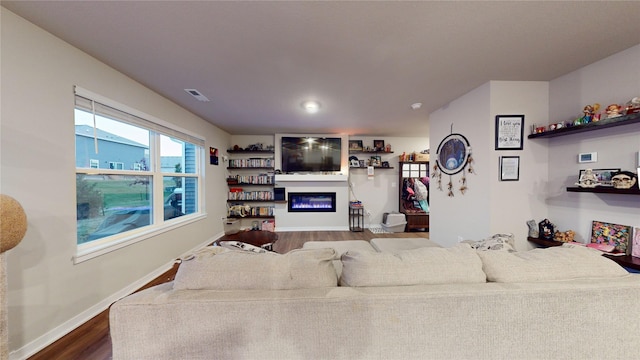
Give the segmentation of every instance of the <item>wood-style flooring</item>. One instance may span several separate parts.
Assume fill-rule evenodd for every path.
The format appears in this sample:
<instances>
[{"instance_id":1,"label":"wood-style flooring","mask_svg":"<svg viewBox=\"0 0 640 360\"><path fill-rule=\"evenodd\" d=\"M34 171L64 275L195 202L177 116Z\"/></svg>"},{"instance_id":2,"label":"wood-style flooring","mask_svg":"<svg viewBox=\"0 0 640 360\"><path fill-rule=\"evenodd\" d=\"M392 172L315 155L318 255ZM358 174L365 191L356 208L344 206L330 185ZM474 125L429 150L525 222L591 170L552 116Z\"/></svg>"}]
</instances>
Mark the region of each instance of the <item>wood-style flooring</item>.
<instances>
[{"instance_id":1,"label":"wood-style flooring","mask_svg":"<svg viewBox=\"0 0 640 360\"><path fill-rule=\"evenodd\" d=\"M107 309L73 331L29 358L29 360L108 360L112 359L111 342L109 334L109 310ZM374 238L392 238L429 237L428 232L386 233L382 234L372 233L369 229L362 232L333 231L287 232L277 232L279 238L274 245L274 250L282 254L295 249L301 248L306 241L370 240ZM173 280L178 268L177 264L171 269L137 291Z\"/></svg>"}]
</instances>

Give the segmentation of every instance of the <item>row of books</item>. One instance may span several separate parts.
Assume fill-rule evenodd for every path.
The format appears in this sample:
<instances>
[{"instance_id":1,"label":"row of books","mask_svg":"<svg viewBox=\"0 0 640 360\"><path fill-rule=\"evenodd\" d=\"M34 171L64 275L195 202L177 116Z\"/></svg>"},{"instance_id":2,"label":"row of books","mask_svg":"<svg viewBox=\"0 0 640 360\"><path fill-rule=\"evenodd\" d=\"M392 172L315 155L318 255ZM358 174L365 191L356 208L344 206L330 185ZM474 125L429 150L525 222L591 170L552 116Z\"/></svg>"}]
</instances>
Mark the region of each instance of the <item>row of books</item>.
<instances>
[{"instance_id":1,"label":"row of books","mask_svg":"<svg viewBox=\"0 0 640 360\"><path fill-rule=\"evenodd\" d=\"M249 213L250 216L273 216L274 214L274 207L270 206L259 206L255 207L251 207Z\"/></svg>"},{"instance_id":2,"label":"row of books","mask_svg":"<svg viewBox=\"0 0 640 360\"><path fill-rule=\"evenodd\" d=\"M274 200L274 195L272 191L229 191L228 196L228 200Z\"/></svg>"},{"instance_id":3,"label":"row of books","mask_svg":"<svg viewBox=\"0 0 640 360\"><path fill-rule=\"evenodd\" d=\"M237 184L260 184L269 185L274 184L274 177L270 175L262 174L257 175L239 175L235 176L236 181L234 182Z\"/></svg>"},{"instance_id":4,"label":"row of books","mask_svg":"<svg viewBox=\"0 0 640 360\"><path fill-rule=\"evenodd\" d=\"M265 168L274 167L274 159L262 158L249 158L245 159L229 159L229 167L238 168L258 168L260 167Z\"/></svg>"}]
</instances>

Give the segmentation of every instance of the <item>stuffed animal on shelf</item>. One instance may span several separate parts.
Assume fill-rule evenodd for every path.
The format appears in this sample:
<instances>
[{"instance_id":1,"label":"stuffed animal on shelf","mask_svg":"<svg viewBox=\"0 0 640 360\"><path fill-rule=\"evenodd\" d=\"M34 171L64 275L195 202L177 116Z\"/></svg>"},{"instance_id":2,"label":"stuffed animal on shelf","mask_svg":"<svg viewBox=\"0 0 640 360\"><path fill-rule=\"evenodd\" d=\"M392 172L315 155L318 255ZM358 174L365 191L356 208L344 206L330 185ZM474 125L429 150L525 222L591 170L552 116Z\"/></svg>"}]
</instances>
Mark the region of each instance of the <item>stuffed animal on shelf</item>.
<instances>
[{"instance_id":1,"label":"stuffed animal on shelf","mask_svg":"<svg viewBox=\"0 0 640 360\"><path fill-rule=\"evenodd\" d=\"M564 232L556 231L554 235L554 239L555 241L566 242L573 242L575 237L575 232L572 230L568 230Z\"/></svg>"}]
</instances>

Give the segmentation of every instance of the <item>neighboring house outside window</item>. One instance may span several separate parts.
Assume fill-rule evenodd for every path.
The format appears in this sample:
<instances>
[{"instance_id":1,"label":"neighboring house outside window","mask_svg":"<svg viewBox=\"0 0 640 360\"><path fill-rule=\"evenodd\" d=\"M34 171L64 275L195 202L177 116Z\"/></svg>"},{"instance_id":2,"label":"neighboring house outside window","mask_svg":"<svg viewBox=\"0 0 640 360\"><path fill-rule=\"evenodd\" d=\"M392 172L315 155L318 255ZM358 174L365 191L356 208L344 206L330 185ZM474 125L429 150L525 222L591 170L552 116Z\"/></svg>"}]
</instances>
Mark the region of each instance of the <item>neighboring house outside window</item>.
<instances>
[{"instance_id":1,"label":"neighboring house outside window","mask_svg":"<svg viewBox=\"0 0 640 360\"><path fill-rule=\"evenodd\" d=\"M109 169L122 170L124 169L124 163L120 162L109 162Z\"/></svg>"},{"instance_id":2,"label":"neighboring house outside window","mask_svg":"<svg viewBox=\"0 0 640 360\"><path fill-rule=\"evenodd\" d=\"M180 223L193 221L204 216L201 191L203 187L203 140L163 124L158 124L161 120L152 121L122 105L123 110L118 109L118 104L103 104L109 100L76 87L75 130L76 152L77 240L78 247L76 262L105 253L105 249L118 248L174 227Z\"/></svg>"}]
</instances>

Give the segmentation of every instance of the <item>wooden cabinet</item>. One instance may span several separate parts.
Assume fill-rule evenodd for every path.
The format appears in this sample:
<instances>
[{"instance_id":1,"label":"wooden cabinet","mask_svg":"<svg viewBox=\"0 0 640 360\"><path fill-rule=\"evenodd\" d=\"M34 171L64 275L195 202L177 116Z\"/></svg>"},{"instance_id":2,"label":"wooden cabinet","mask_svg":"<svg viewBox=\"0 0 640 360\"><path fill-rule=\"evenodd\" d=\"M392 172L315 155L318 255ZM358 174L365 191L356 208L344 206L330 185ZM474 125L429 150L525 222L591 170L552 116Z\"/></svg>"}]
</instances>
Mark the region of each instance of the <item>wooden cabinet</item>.
<instances>
[{"instance_id":1,"label":"wooden cabinet","mask_svg":"<svg viewBox=\"0 0 640 360\"><path fill-rule=\"evenodd\" d=\"M429 218L428 197L422 201L419 200L420 196L414 194L419 191L422 183L422 178L429 176L429 162L414 161L416 162L399 162L399 212L405 214L407 223L405 231L418 230L429 231Z\"/></svg>"},{"instance_id":2,"label":"wooden cabinet","mask_svg":"<svg viewBox=\"0 0 640 360\"><path fill-rule=\"evenodd\" d=\"M230 208L236 205L249 205L249 210L245 212L245 216L230 214L229 218L263 218L270 219L274 218L273 214L274 208L274 193L273 189L274 185L274 161L273 157L274 151L270 150L244 151L227 150L230 156L229 163L227 168L230 173L227 179L228 191L227 202Z\"/></svg>"}]
</instances>

